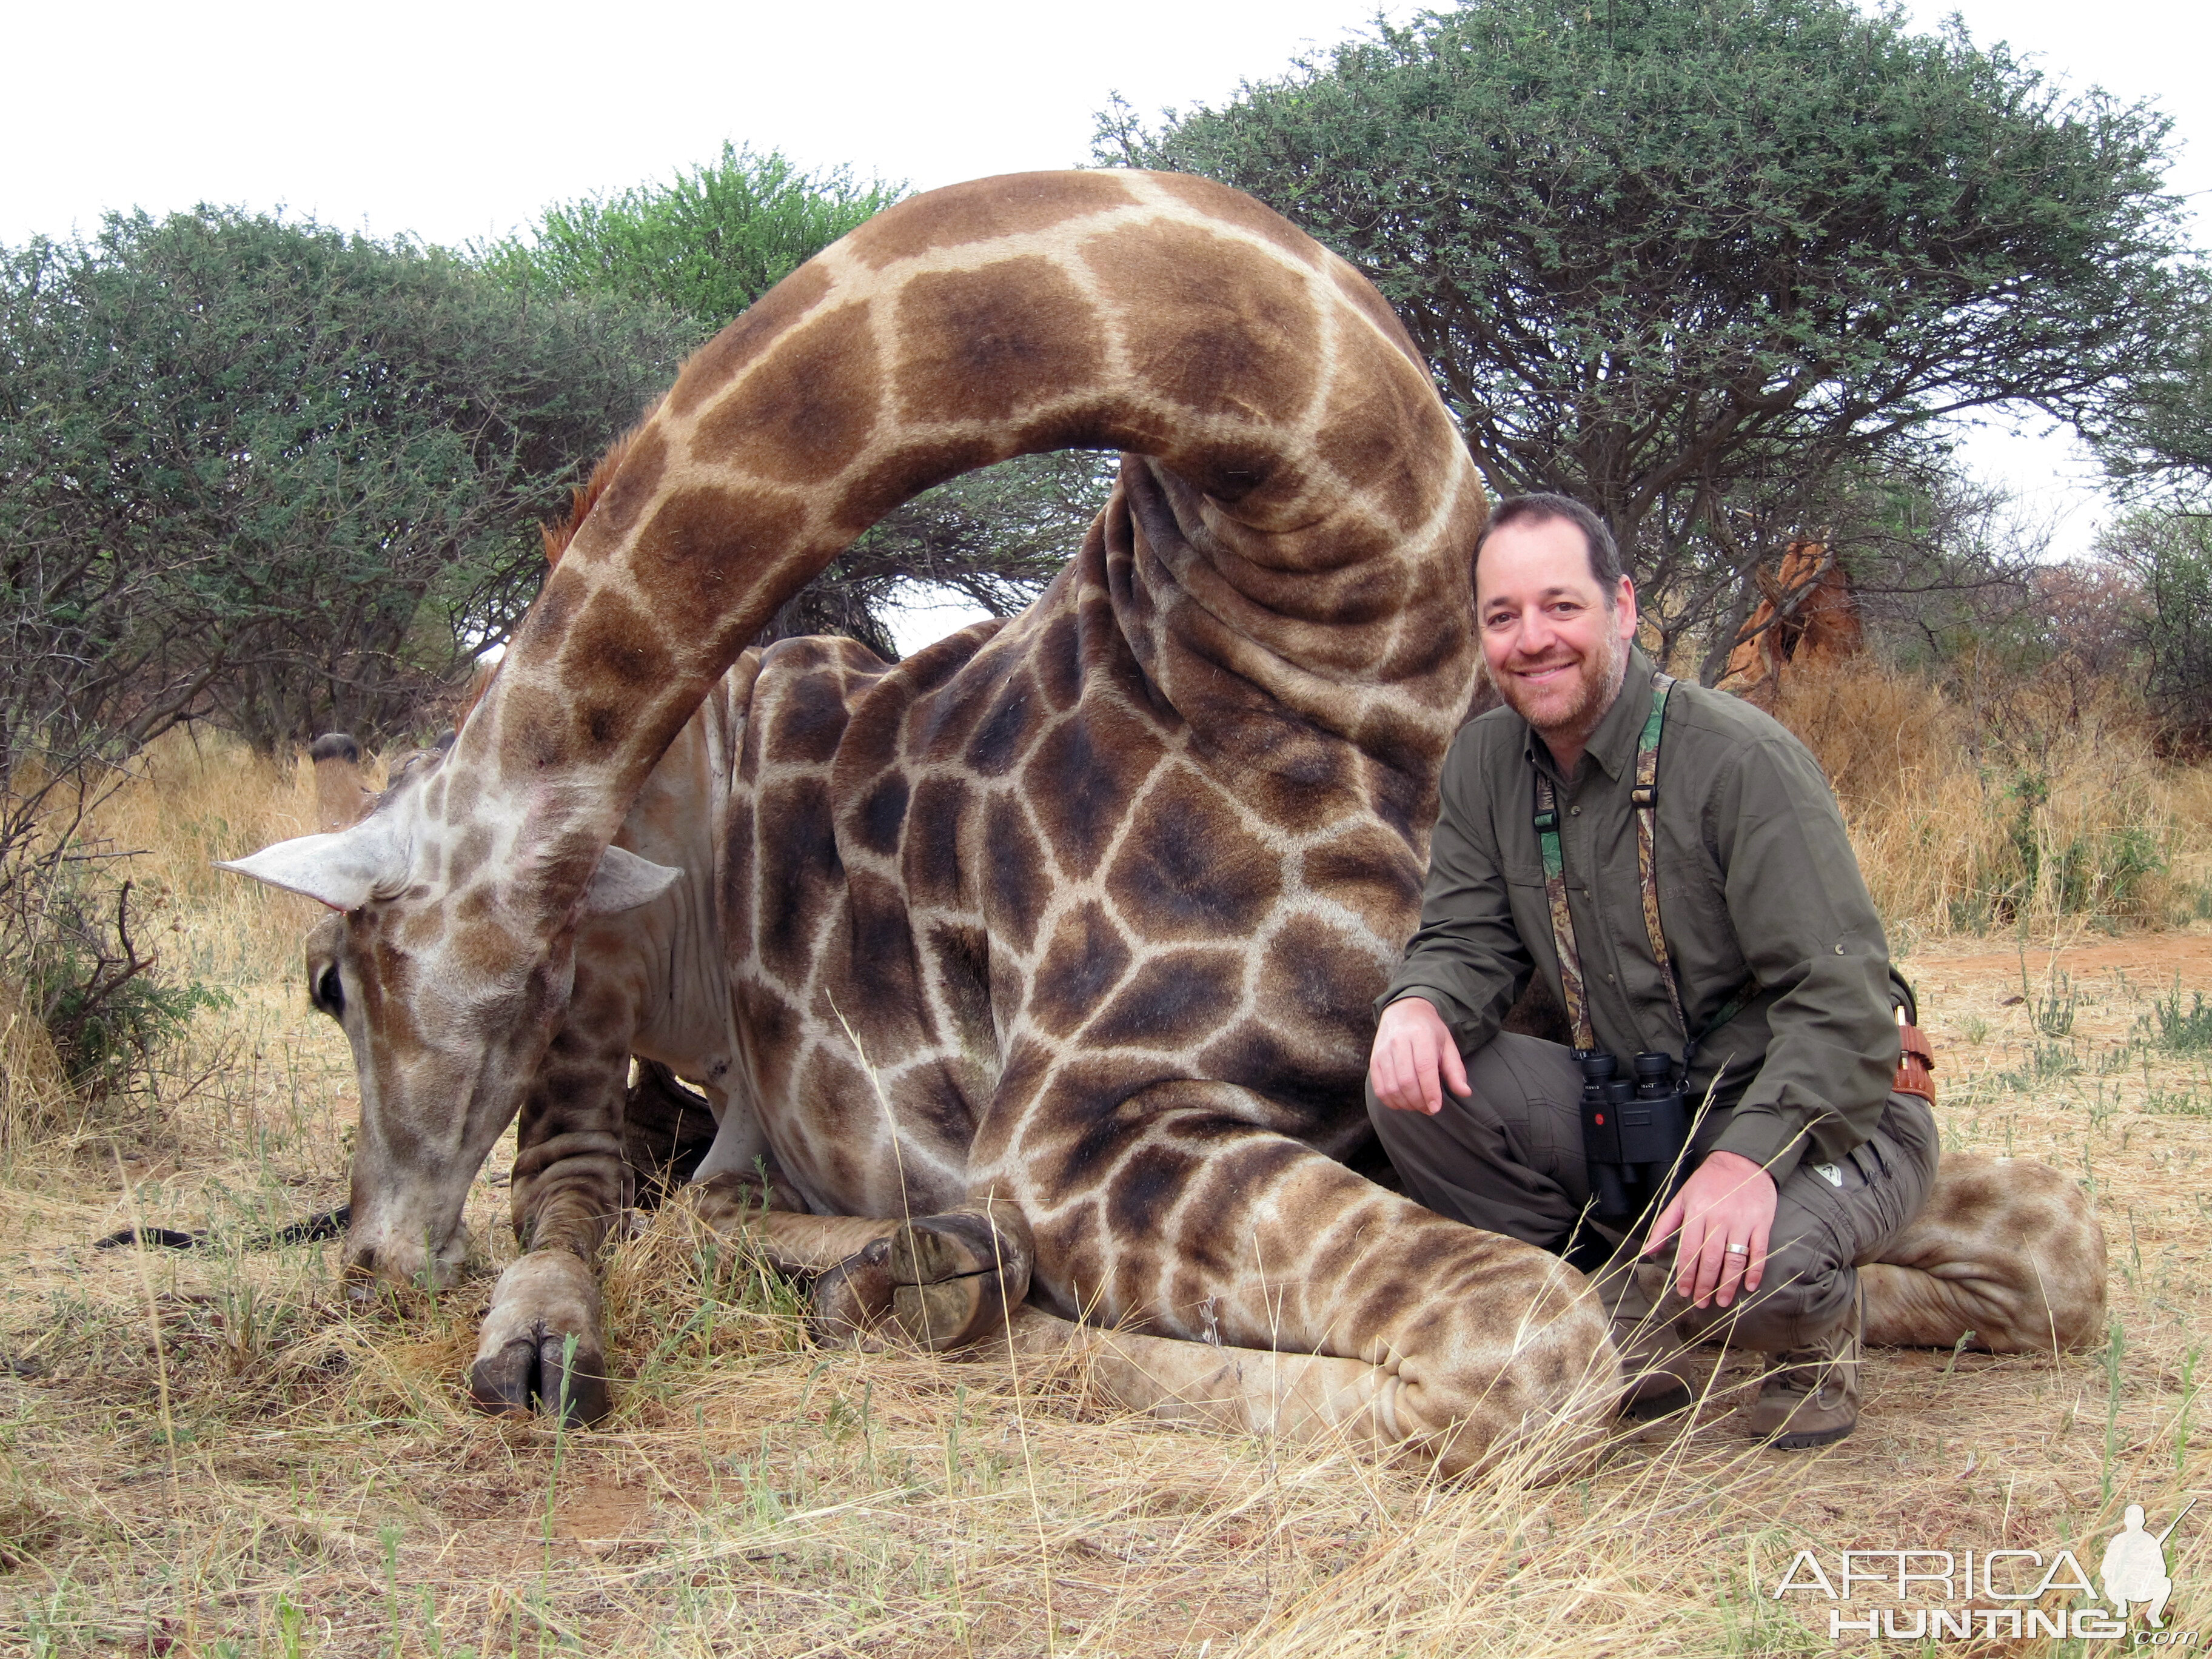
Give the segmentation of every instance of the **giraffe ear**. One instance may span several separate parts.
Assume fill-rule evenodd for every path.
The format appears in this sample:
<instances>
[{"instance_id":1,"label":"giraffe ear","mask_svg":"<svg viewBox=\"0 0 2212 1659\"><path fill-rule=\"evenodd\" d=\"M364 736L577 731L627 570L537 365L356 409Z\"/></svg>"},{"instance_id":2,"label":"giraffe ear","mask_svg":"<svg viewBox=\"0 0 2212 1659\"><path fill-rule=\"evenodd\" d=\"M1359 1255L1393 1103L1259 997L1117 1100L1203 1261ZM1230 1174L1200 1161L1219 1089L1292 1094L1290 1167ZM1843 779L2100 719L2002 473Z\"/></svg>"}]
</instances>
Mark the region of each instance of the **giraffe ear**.
<instances>
[{"instance_id":1,"label":"giraffe ear","mask_svg":"<svg viewBox=\"0 0 2212 1659\"><path fill-rule=\"evenodd\" d=\"M620 914L644 904L661 895L684 874L680 869L662 866L611 844L605 852L583 898L582 914L589 917Z\"/></svg>"},{"instance_id":2,"label":"giraffe ear","mask_svg":"<svg viewBox=\"0 0 2212 1659\"><path fill-rule=\"evenodd\" d=\"M314 898L335 910L353 910L365 903L376 888L404 874L404 853L388 828L374 817L344 831L307 836L280 842L244 859L217 862L216 866Z\"/></svg>"}]
</instances>

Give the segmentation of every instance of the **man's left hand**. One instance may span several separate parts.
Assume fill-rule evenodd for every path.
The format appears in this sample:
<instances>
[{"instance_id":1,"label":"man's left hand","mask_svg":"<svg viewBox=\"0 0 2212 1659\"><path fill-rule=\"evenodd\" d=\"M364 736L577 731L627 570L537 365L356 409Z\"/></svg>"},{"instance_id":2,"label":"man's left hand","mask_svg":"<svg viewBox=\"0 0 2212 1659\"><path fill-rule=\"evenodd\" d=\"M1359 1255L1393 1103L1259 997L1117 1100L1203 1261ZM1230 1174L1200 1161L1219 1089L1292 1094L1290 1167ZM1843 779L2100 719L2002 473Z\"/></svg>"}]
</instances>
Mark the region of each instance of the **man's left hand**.
<instances>
[{"instance_id":1,"label":"man's left hand","mask_svg":"<svg viewBox=\"0 0 2212 1659\"><path fill-rule=\"evenodd\" d=\"M1650 1255L1678 1231L1681 1234L1675 1257L1674 1289L1701 1310L1711 1300L1725 1309L1740 1294L1751 1295L1762 1279L1777 1204L1777 1184L1763 1167L1739 1154L1717 1150L1709 1153L1653 1224L1642 1254Z\"/></svg>"}]
</instances>

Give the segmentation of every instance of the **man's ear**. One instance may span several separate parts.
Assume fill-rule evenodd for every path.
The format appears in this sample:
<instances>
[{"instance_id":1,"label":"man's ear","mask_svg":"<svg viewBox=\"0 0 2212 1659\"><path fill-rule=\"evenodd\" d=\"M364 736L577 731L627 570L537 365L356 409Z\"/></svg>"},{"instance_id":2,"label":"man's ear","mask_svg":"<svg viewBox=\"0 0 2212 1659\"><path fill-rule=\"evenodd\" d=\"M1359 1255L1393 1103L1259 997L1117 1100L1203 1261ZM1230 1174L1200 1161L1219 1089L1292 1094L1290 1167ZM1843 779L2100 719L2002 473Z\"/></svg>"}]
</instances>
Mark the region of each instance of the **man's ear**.
<instances>
[{"instance_id":1,"label":"man's ear","mask_svg":"<svg viewBox=\"0 0 2212 1659\"><path fill-rule=\"evenodd\" d=\"M581 914L586 916L602 916L620 914L645 904L661 895L682 876L682 870L659 865L611 844L603 854L582 901Z\"/></svg>"},{"instance_id":2,"label":"man's ear","mask_svg":"<svg viewBox=\"0 0 2212 1659\"><path fill-rule=\"evenodd\" d=\"M1616 612L1619 617L1619 636L1626 641L1633 642L1637 632L1638 613L1635 589L1632 579L1624 573L1620 579L1616 598Z\"/></svg>"}]
</instances>

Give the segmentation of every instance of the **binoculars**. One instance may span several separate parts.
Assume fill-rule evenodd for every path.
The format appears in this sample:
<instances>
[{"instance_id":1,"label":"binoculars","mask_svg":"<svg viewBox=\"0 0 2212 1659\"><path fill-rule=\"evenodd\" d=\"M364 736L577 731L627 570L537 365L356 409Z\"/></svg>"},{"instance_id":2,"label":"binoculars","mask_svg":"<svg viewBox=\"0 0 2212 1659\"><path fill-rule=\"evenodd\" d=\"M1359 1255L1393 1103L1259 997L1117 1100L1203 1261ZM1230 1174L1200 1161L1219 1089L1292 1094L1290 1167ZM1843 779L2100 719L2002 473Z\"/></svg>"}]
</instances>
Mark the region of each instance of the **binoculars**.
<instances>
[{"instance_id":1,"label":"binoculars","mask_svg":"<svg viewBox=\"0 0 2212 1659\"><path fill-rule=\"evenodd\" d=\"M1593 1198L1593 1215L1607 1222L1623 1224L1663 1207L1686 1174L1682 1154L1692 1133L1681 1073L1673 1054L1654 1052L1639 1053L1633 1060L1634 1081L1618 1076L1619 1062L1610 1053L1579 1050L1573 1055L1583 1077L1580 1106L1584 1150Z\"/></svg>"}]
</instances>

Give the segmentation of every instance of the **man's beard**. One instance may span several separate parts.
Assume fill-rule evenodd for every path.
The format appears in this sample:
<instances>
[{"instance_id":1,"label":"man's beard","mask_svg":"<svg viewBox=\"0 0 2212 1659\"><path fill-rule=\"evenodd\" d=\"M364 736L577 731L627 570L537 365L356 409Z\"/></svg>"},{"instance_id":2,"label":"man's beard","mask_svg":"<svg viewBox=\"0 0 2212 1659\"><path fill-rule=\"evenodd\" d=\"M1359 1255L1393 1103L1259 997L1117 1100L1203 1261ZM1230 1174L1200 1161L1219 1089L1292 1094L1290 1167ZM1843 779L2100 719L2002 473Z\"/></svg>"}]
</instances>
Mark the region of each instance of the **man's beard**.
<instances>
[{"instance_id":1,"label":"man's beard","mask_svg":"<svg viewBox=\"0 0 2212 1659\"><path fill-rule=\"evenodd\" d=\"M1504 702L1547 740L1553 733L1578 733L1586 738L1615 697L1625 676L1628 644L1608 629L1601 636L1595 653L1581 659L1571 690L1553 685L1531 694L1510 672L1502 674L1492 671L1486 656L1484 670Z\"/></svg>"}]
</instances>

